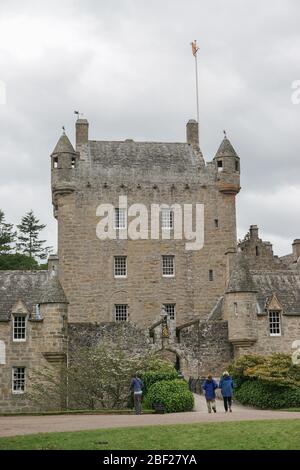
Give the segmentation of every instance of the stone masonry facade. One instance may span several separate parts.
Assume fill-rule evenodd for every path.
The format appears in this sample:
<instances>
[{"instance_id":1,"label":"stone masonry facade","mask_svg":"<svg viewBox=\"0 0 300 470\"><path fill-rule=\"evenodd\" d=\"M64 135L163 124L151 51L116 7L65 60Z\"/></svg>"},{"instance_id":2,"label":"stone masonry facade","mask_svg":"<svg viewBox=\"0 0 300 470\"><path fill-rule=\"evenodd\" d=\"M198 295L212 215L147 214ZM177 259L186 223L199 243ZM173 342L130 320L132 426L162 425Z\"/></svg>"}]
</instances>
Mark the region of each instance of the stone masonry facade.
<instances>
[{"instance_id":1,"label":"stone masonry facade","mask_svg":"<svg viewBox=\"0 0 300 470\"><path fill-rule=\"evenodd\" d=\"M292 352L300 337L300 240L294 240L292 253L280 258L274 255L271 243L260 240L257 226L252 225L244 240L238 243L236 233L236 197L240 190L240 159L226 135L212 161L205 162L199 143L198 123L192 120L187 123L185 143L118 141L94 141L89 139L89 125L86 119L78 119L76 123L76 142L75 149L64 132L51 155L52 193L53 211L58 224L58 255L49 257L48 272L0 272L0 412L17 412L35 409L26 396L32 385L31 373L35 369L50 365L59 373L61 364L68 362L77 347L121 340L125 352L139 354L151 351L173 362L185 377L202 377L208 373L218 376L233 358L246 353ZM204 214L202 227L197 226L197 237L203 232L203 245L198 249L187 249L187 238L176 238L174 227L175 207L183 207L201 205ZM154 206L159 208L159 237L151 237L151 216L146 222L146 235L135 240L121 236L135 217L130 211L135 204L142 204L149 216ZM116 212L119 208L121 196L126 202L126 227L115 231L116 238L99 239L97 228L103 214L98 211L101 204L111 205ZM168 206L169 228L162 229L163 204ZM116 259L123 259L123 276L116 275ZM167 256L171 271L166 275L164 265Z\"/></svg>"}]
</instances>

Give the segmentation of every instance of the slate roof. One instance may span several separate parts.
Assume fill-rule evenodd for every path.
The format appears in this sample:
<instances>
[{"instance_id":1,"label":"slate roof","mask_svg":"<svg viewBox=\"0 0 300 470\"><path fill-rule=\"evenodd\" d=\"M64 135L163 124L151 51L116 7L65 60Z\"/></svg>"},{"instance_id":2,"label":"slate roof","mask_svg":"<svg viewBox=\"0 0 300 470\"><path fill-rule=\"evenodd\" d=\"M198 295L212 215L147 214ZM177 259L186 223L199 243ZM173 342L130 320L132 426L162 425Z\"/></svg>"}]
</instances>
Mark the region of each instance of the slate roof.
<instances>
[{"instance_id":1,"label":"slate roof","mask_svg":"<svg viewBox=\"0 0 300 470\"><path fill-rule=\"evenodd\" d=\"M279 301L283 307L283 313L287 315L300 315L300 272L298 272L287 270L275 271L270 272L264 271L251 271L253 281L258 293L257 294L258 301L263 313L267 299L275 293Z\"/></svg>"},{"instance_id":2,"label":"slate roof","mask_svg":"<svg viewBox=\"0 0 300 470\"><path fill-rule=\"evenodd\" d=\"M11 311L13 306L18 300L22 300L30 313L35 312L35 305L42 303L55 303L59 302L63 303L67 302L61 286L57 279L49 279L48 271L0 271L0 320L4 321L10 318Z\"/></svg>"},{"instance_id":3,"label":"slate roof","mask_svg":"<svg viewBox=\"0 0 300 470\"><path fill-rule=\"evenodd\" d=\"M66 134L62 134L57 143L54 150L53 150L52 154L63 153L75 153L75 151L69 139Z\"/></svg>"},{"instance_id":4,"label":"slate roof","mask_svg":"<svg viewBox=\"0 0 300 470\"><path fill-rule=\"evenodd\" d=\"M57 277L56 276L51 278L46 282L41 291L39 302L40 304L51 303L68 303L65 294L59 281Z\"/></svg>"},{"instance_id":5,"label":"slate roof","mask_svg":"<svg viewBox=\"0 0 300 470\"><path fill-rule=\"evenodd\" d=\"M127 169L139 168L152 170L154 166L156 171L171 172L175 172L179 174L195 174L200 165L205 163L194 151L191 145L184 143L169 143L147 142L135 142L129 139L125 141L89 141L89 150L92 163L101 165L101 167L109 169L113 167L119 168L123 173Z\"/></svg>"},{"instance_id":6,"label":"slate roof","mask_svg":"<svg viewBox=\"0 0 300 470\"><path fill-rule=\"evenodd\" d=\"M245 257L242 252L237 252L235 257L231 274L227 288L226 293L243 292L256 292L256 288L254 284L249 270L247 261Z\"/></svg>"},{"instance_id":7,"label":"slate roof","mask_svg":"<svg viewBox=\"0 0 300 470\"><path fill-rule=\"evenodd\" d=\"M222 320L222 310L223 308L224 296L220 297L218 301L210 313L207 319L209 321L215 321Z\"/></svg>"},{"instance_id":8,"label":"slate roof","mask_svg":"<svg viewBox=\"0 0 300 470\"><path fill-rule=\"evenodd\" d=\"M216 154L215 158L224 157L234 157L239 158L236 152L228 138L225 137L221 143L221 144Z\"/></svg>"}]
</instances>

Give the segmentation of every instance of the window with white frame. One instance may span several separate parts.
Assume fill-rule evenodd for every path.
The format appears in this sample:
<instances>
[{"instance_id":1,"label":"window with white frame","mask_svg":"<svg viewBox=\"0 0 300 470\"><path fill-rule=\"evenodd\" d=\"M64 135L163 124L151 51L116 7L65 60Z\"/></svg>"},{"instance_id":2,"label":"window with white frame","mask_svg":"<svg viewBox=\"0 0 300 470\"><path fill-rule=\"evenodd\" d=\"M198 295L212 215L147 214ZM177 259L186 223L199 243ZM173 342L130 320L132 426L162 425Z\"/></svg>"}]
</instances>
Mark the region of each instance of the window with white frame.
<instances>
[{"instance_id":1,"label":"window with white frame","mask_svg":"<svg viewBox=\"0 0 300 470\"><path fill-rule=\"evenodd\" d=\"M115 229L126 229L127 223L126 225L127 219L127 212L125 208L115 208L115 221L114 219L115 225Z\"/></svg>"},{"instance_id":2,"label":"window with white frame","mask_svg":"<svg viewBox=\"0 0 300 470\"><path fill-rule=\"evenodd\" d=\"M26 341L26 316L24 315L15 315L13 318L13 341L18 342Z\"/></svg>"},{"instance_id":3,"label":"window with white frame","mask_svg":"<svg viewBox=\"0 0 300 470\"><path fill-rule=\"evenodd\" d=\"M173 210L165 208L164 207L161 211L162 215L162 229L168 230L172 230L174 227L174 214Z\"/></svg>"},{"instance_id":4,"label":"window with white frame","mask_svg":"<svg viewBox=\"0 0 300 470\"><path fill-rule=\"evenodd\" d=\"M269 328L270 336L281 336L281 323L280 312L278 311L269 311Z\"/></svg>"},{"instance_id":5,"label":"window with white frame","mask_svg":"<svg viewBox=\"0 0 300 470\"><path fill-rule=\"evenodd\" d=\"M13 367L12 372L12 392L15 394L20 394L25 392L25 378L26 380L25 371L25 367Z\"/></svg>"},{"instance_id":6,"label":"window with white frame","mask_svg":"<svg viewBox=\"0 0 300 470\"><path fill-rule=\"evenodd\" d=\"M166 313L169 317L170 320L175 320L176 310L176 304L164 304L164 309Z\"/></svg>"},{"instance_id":7,"label":"window with white frame","mask_svg":"<svg viewBox=\"0 0 300 470\"><path fill-rule=\"evenodd\" d=\"M127 275L127 257L125 256L115 256L114 259L114 276L117 277L126 277Z\"/></svg>"},{"instance_id":8,"label":"window with white frame","mask_svg":"<svg viewBox=\"0 0 300 470\"><path fill-rule=\"evenodd\" d=\"M175 257L172 255L165 255L163 256L162 257L162 265L163 263L162 269L162 273L164 277L174 277L175 275Z\"/></svg>"},{"instance_id":9,"label":"window with white frame","mask_svg":"<svg viewBox=\"0 0 300 470\"><path fill-rule=\"evenodd\" d=\"M126 322L128 319L128 305L124 304L117 304L119 305L115 305L115 321L118 322Z\"/></svg>"}]
</instances>

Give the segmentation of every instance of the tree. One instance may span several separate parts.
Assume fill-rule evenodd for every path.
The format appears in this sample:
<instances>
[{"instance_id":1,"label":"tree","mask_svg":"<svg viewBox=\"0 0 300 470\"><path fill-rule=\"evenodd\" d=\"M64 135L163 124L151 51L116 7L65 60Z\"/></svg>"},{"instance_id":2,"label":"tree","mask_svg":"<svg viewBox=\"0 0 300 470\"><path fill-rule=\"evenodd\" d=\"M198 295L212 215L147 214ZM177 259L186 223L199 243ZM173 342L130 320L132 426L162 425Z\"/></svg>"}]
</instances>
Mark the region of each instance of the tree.
<instances>
[{"instance_id":1,"label":"tree","mask_svg":"<svg viewBox=\"0 0 300 470\"><path fill-rule=\"evenodd\" d=\"M33 259L35 258L46 259L51 251L52 247L46 247L42 246L47 242L44 240L39 240L39 236L41 231L47 226L43 224L39 224L40 221L35 217L32 210L21 219L21 224L17 225L19 232L18 237L18 242L16 246L17 250Z\"/></svg>"},{"instance_id":2,"label":"tree","mask_svg":"<svg viewBox=\"0 0 300 470\"><path fill-rule=\"evenodd\" d=\"M0 270L32 270L45 269L44 265L40 266L35 259L29 257L23 254L17 253L0 254Z\"/></svg>"},{"instance_id":3,"label":"tree","mask_svg":"<svg viewBox=\"0 0 300 470\"><path fill-rule=\"evenodd\" d=\"M0 209L0 255L10 253L12 248L11 244L15 241L16 233L13 229L13 224L9 224L5 222L5 216L4 212Z\"/></svg>"},{"instance_id":4,"label":"tree","mask_svg":"<svg viewBox=\"0 0 300 470\"><path fill-rule=\"evenodd\" d=\"M104 342L99 345L79 347L70 354L68 365L64 364L59 371L52 366L44 367L40 369L33 370L30 377L31 389L28 394L29 399L41 410L78 409L94 409L101 408L120 409L128 407L131 395L130 386L131 378L136 371L143 371L148 360L148 355L144 356L135 354L128 354L117 344L112 344L108 342Z\"/></svg>"}]
</instances>

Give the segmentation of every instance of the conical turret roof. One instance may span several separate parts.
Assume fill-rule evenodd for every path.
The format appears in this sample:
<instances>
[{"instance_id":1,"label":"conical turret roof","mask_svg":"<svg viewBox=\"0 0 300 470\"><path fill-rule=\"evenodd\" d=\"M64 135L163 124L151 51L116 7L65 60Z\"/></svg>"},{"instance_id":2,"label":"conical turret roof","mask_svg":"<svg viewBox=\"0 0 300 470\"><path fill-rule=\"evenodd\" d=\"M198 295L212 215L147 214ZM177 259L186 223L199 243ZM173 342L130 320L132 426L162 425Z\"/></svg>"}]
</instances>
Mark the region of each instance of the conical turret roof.
<instances>
[{"instance_id":1,"label":"conical turret roof","mask_svg":"<svg viewBox=\"0 0 300 470\"><path fill-rule=\"evenodd\" d=\"M52 154L63 153L75 153L75 151L69 139L65 133L63 133L59 139L53 152L52 153Z\"/></svg>"},{"instance_id":2,"label":"conical turret roof","mask_svg":"<svg viewBox=\"0 0 300 470\"><path fill-rule=\"evenodd\" d=\"M224 157L232 157L239 158L231 143L227 137L225 137L221 143L221 144L216 154L215 158Z\"/></svg>"},{"instance_id":3,"label":"conical turret roof","mask_svg":"<svg viewBox=\"0 0 300 470\"><path fill-rule=\"evenodd\" d=\"M241 292L258 292L254 285L249 269L247 261L245 257L241 251L236 253L234 262L226 293Z\"/></svg>"},{"instance_id":4,"label":"conical turret roof","mask_svg":"<svg viewBox=\"0 0 300 470\"><path fill-rule=\"evenodd\" d=\"M55 303L68 303L65 294L57 276L52 276L54 277L49 278L45 285L43 287L39 302L40 304Z\"/></svg>"}]
</instances>

